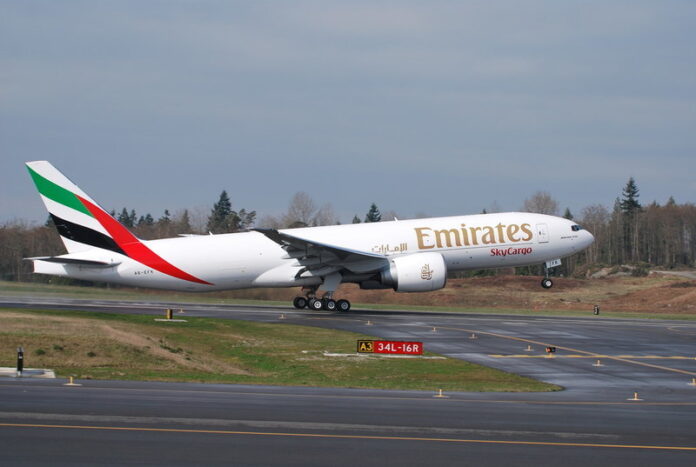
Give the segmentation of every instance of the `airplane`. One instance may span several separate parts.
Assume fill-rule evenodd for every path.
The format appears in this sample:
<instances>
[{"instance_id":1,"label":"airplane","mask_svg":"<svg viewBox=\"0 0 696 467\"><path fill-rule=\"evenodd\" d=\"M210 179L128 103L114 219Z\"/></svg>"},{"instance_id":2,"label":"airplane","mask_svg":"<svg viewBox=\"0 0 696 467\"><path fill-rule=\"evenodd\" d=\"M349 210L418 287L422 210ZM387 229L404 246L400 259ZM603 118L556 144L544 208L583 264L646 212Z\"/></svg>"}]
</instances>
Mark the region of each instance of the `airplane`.
<instances>
[{"instance_id":1,"label":"airplane","mask_svg":"<svg viewBox=\"0 0 696 467\"><path fill-rule=\"evenodd\" d=\"M553 286L548 269L559 266L562 258L581 252L594 242L593 235L571 220L554 216L524 212L512 212L286 229L255 228L245 232L211 235L192 235L153 240L140 240L46 160L25 163L68 253L63 255L26 258L33 262L35 273L148 288L198 292L263 287L301 287L304 293L293 300L295 308L345 312L351 308L350 301L334 297L341 283L356 283L363 289L392 289L398 292L427 292L445 288L448 272L543 264L546 272L541 284L545 289Z\"/></svg>"}]
</instances>

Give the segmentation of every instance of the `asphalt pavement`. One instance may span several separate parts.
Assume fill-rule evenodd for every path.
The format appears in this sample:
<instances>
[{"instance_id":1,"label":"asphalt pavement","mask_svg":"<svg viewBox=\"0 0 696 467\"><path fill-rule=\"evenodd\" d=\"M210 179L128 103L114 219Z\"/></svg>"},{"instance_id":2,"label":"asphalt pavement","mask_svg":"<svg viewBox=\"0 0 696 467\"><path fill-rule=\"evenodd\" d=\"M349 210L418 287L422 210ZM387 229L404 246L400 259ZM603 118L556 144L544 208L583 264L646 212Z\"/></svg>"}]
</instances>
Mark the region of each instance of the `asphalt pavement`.
<instances>
[{"instance_id":1,"label":"asphalt pavement","mask_svg":"<svg viewBox=\"0 0 696 467\"><path fill-rule=\"evenodd\" d=\"M502 315L355 310L342 314L269 307L186 304L173 306L184 310L183 316L201 316L306 325L349 330L391 339L423 341L426 350L532 377L564 387L563 391L544 393L446 393L439 399L436 391L389 391L286 387L102 381L76 381L83 386L64 386L65 380L0 379L0 450L4 464L42 465L143 463L161 465L534 465L696 465L696 385L696 323L690 321L610 319L590 314L581 318L564 318ZM0 308L33 307L88 310L115 313L163 314L164 303L2 297ZM550 345L557 351L550 355L545 351Z\"/></svg>"}]
</instances>

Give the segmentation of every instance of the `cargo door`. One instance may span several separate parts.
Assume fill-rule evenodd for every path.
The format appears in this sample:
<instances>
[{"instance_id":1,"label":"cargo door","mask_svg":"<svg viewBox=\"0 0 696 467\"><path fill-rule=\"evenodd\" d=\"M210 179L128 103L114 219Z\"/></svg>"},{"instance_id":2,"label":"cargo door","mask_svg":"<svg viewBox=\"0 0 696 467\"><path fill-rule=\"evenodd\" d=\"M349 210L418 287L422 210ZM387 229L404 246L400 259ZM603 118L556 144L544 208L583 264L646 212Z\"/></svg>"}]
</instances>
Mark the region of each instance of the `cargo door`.
<instances>
[{"instance_id":1,"label":"cargo door","mask_svg":"<svg viewBox=\"0 0 696 467\"><path fill-rule=\"evenodd\" d=\"M537 224L536 227L536 232L538 240L538 243L548 243L549 241L549 237L548 228L547 224L543 223L541 224Z\"/></svg>"}]
</instances>

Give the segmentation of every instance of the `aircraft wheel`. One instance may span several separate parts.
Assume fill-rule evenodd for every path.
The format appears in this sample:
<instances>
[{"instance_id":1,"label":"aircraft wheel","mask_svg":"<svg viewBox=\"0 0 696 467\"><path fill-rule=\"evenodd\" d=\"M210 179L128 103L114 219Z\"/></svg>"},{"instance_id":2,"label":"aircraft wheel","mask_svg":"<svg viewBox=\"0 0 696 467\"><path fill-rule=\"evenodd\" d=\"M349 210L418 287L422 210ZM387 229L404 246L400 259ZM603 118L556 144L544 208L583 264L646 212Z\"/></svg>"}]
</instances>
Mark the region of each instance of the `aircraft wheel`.
<instances>
[{"instance_id":1,"label":"aircraft wheel","mask_svg":"<svg viewBox=\"0 0 696 467\"><path fill-rule=\"evenodd\" d=\"M338 311L342 312L346 312L350 310L351 306L350 302L347 300L341 299L336 302L336 304Z\"/></svg>"},{"instance_id":2,"label":"aircraft wheel","mask_svg":"<svg viewBox=\"0 0 696 467\"><path fill-rule=\"evenodd\" d=\"M323 300L323 309L327 311L335 311L337 306L336 302L332 299L325 299L327 300Z\"/></svg>"},{"instance_id":3,"label":"aircraft wheel","mask_svg":"<svg viewBox=\"0 0 696 467\"><path fill-rule=\"evenodd\" d=\"M318 311L322 310L323 306L323 304L322 300L316 299L314 298L309 300L309 308L313 310Z\"/></svg>"},{"instance_id":4,"label":"aircraft wheel","mask_svg":"<svg viewBox=\"0 0 696 467\"><path fill-rule=\"evenodd\" d=\"M294 298L293 303L294 307L298 309L303 309L308 306L308 301L305 297L299 296Z\"/></svg>"},{"instance_id":5,"label":"aircraft wheel","mask_svg":"<svg viewBox=\"0 0 696 467\"><path fill-rule=\"evenodd\" d=\"M541 286L546 289L550 289L553 285L553 281L549 278L543 278L541 282Z\"/></svg>"}]
</instances>

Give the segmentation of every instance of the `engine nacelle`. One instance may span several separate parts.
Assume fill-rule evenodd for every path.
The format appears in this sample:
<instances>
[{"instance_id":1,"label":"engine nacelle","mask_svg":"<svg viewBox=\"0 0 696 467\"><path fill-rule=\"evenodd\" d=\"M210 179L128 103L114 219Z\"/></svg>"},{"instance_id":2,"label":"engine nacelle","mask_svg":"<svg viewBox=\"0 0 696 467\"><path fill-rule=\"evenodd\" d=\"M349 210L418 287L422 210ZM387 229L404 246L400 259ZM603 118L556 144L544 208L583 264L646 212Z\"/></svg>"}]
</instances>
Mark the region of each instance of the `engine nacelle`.
<instances>
[{"instance_id":1,"label":"engine nacelle","mask_svg":"<svg viewBox=\"0 0 696 467\"><path fill-rule=\"evenodd\" d=\"M441 253L429 252L395 257L391 260L389 268L381 272L380 276L381 282L385 285L391 286L396 292L424 292L436 290L443 288L446 284L447 274L447 268Z\"/></svg>"}]
</instances>

